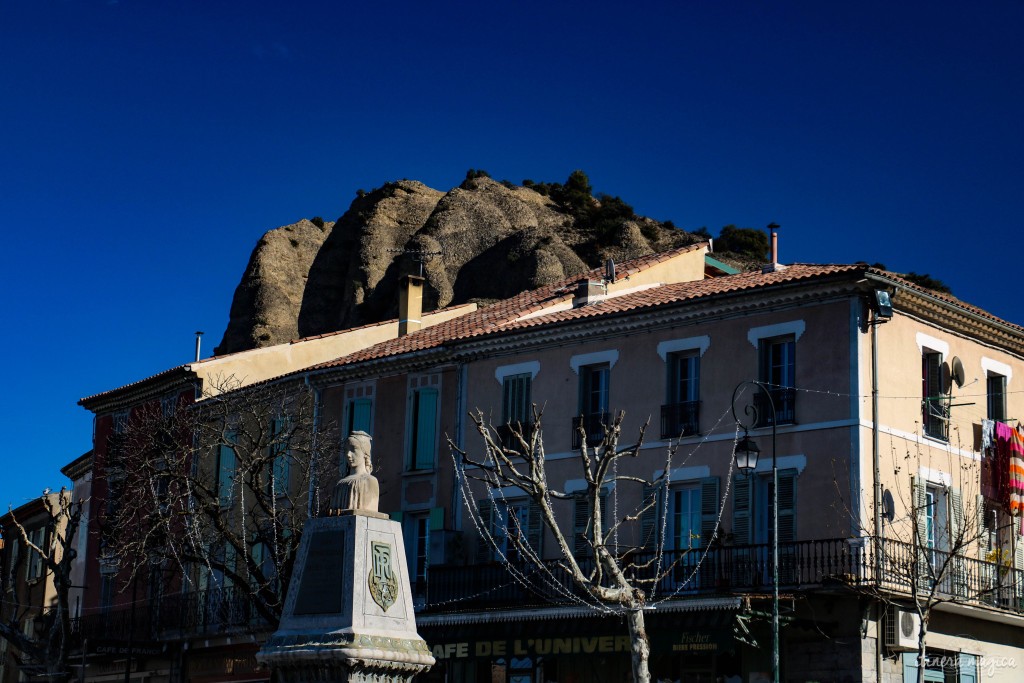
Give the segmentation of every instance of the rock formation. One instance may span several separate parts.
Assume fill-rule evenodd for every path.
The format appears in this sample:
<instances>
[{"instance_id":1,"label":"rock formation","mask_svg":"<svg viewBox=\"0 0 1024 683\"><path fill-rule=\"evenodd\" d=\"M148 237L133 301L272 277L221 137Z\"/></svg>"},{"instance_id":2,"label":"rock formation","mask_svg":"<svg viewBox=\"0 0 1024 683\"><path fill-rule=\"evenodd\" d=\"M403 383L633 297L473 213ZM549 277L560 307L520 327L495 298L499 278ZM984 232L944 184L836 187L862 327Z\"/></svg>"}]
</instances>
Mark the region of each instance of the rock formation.
<instances>
[{"instance_id":1,"label":"rock formation","mask_svg":"<svg viewBox=\"0 0 1024 683\"><path fill-rule=\"evenodd\" d=\"M695 236L640 216L621 222L615 230L598 232L581 224L554 200L532 189L477 176L444 194L415 181L398 181L358 196L338 222L318 225L306 220L267 232L256 246L233 299L228 327L216 355L270 345L395 317L397 310L397 288L400 277L419 268L418 262L403 252L414 250L435 254L424 260L423 271L426 281L424 305L427 310L466 302L499 299L596 267L609 258L621 260L697 241Z\"/></svg>"}]
</instances>

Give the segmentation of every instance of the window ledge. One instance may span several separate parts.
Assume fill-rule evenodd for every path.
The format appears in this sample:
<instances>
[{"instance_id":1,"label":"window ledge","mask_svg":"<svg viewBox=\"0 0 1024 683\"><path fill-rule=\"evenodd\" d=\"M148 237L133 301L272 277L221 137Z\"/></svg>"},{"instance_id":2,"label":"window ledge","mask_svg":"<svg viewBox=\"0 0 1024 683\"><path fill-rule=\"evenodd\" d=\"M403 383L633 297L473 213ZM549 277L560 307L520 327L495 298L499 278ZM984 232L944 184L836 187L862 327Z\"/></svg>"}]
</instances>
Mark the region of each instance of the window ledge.
<instances>
[{"instance_id":1,"label":"window ledge","mask_svg":"<svg viewBox=\"0 0 1024 683\"><path fill-rule=\"evenodd\" d=\"M411 478L433 476L436 472L436 468L427 469L407 470L402 473L402 478Z\"/></svg>"}]
</instances>

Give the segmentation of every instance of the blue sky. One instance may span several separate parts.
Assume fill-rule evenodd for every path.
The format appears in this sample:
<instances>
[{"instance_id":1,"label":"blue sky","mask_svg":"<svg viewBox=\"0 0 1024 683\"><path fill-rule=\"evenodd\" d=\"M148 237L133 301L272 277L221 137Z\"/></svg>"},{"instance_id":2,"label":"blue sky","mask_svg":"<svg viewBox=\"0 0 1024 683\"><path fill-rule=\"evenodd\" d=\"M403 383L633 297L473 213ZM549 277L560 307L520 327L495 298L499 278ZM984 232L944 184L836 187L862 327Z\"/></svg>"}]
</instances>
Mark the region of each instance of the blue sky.
<instances>
[{"instance_id":1,"label":"blue sky","mask_svg":"<svg viewBox=\"0 0 1024 683\"><path fill-rule=\"evenodd\" d=\"M958 296L1013 322L1024 323L1014 264L1024 206L1024 52L1020 48L1024 9L1020 2L815 2L357 3L305 1L3 0L0 4L0 216L5 332L0 338L9 384L1 400L7 447L0 482L0 510L64 483L59 468L91 447L91 417L76 400L191 360L194 330L204 330L208 352L223 336L233 291L262 232L306 217L338 218L359 190L410 177L444 191L460 183L468 168L484 168L497 178L563 181L574 168L586 170L596 190L619 195L641 213L688 228L779 224L783 262L883 262L893 270L929 272L947 282Z\"/></svg>"}]
</instances>

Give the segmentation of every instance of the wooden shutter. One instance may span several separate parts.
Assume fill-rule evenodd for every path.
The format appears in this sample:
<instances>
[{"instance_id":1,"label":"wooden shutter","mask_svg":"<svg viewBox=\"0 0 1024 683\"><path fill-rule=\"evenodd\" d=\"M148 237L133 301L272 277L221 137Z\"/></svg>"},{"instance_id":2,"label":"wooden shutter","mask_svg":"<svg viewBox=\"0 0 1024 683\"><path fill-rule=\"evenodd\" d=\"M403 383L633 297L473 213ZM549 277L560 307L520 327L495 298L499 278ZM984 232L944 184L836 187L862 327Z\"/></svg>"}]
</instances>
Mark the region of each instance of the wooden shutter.
<instances>
[{"instance_id":1,"label":"wooden shutter","mask_svg":"<svg viewBox=\"0 0 1024 683\"><path fill-rule=\"evenodd\" d=\"M429 531L444 531L445 508L441 507L435 507L430 510L429 517Z\"/></svg>"},{"instance_id":2,"label":"wooden shutter","mask_svg":"<svg viewBox=\"0 0 1024 683\"><path fill-rule=\"evenodd\" d=\"M1012 540L1014 549L1014 567L1019 570L1024 570L1024 542L1021 537L1021 525L1024 520L1021 516L1013 517L1013 530L1014 536Z\"/></svg>"},{"instance_id":3,"label":"wooden shutter","mask_svg":"<svg viewBox=\"0 0 1024 683\"><path fill-rule=\"evenodd\" d=\"M926 484L918 475L910 476L910 499L913 504L914 523L916 530L914 542L916 558L916 572L919 584L926 587L931 584L931 554L928 548L928 489Z\"/></svg>"},{"instance_id":4,"label":"wooden shutter","mask_svg":"<svg viewBox=\"0 0 1024 683\"><path fill-rule=\"evenodd\" d=\"M780 543L796 541L796 485L797 471L793 469L787 469L778 472L778 531Z\"/></svg>"},{"instance_id":5,"label":"wooden shutter","mask_svg":"<svg viewBox=\"0 0 1024 683\"><path fill-rule=\"evenodd\" d=\"M949 525L949 548L951 552L955 551L961 554L964 552L964 540L971 538L965 533L964 526L962 496L960 489L951 487L947 490L947 494Z\"/></svg>"},{"instance_id":6,"label":"wooden shutter","mask_svg":"<svg viewBox=\"0 0 1024 683\"><path fill-rule=\"evenodd\" d=\"M416 432L413 463L415 469L428 469L434 466L436 440L437 390L432 388L425 388L417 391L416 400L415 428Z\"/></svg>"},{"instance_id":7,"label":"wooden shutter","mask_svg":"<svg viewBox=\"0 0 1024 683\"><path fill-rule=\"evenodd\" d=\"M477 501L477 509L479 513L480 521L480 526L477 547L477 562L482 563L492 562L493 558L493 549L490 541L486 535L493 532L493 502L489 499L481 499Z\"/></svg>"},{"instance_id":8,"label":"wooden shutter","mask_svg":"<svg viewBox=\"0 0 1024 683\"><path fill-rule=\"evenodd\" d=\"M590 549L590 545L587 537L589 528L590 516L590 507L585 493L581 493L574 496L573 501L573 553L576 558L583 558L587 556Z\"/></svg>"},{"instance_id":9,"label":"wooden shutter","mask_svg":"<svg viewBox=\"0 0 1024 683\"><path fill-rule=\"evenodd\" d=\"M661 512L661 507L664 503L662 493L662 487L645 484L643 488L642 511L640 518L640 545L649 550L656 550L659 544Z\"/></svg>"},{"instance_id":10,"label":"wooden shutter","mask_svg":"<svg viewBox=\"0 0 1024 683\"><path fill-rule=\"evenodd\" d=\"M539 557L543 557L542 551L543 531L543 520L540 505L531 499L528 504L527 513L527 542L535 554Z\"/></svg>"},{"instance_id":11,"label":"wooden shutter","mask_svg":"<svg viewBox=\"0 0 1024 683\"><path fill-rule=\"evenodd\" d=\"M752 541L752 481L746 474L739 474L734 477L733 485L734 489L733 500L733 533L734 543L738 545L749 545Z\"/></svg>"},{"instance_id":12,"label":"wooden shutter","mask_svg":"<svg viewBox=\"0 0 1024 683\"><path fill-rule=\"evenodd\" d=\"M718 477L708 477L701 480L700 486L701 496L701 545L706 547L713 542L717 529L720 498L720 486Z\"/></svg>"}]
</instances>

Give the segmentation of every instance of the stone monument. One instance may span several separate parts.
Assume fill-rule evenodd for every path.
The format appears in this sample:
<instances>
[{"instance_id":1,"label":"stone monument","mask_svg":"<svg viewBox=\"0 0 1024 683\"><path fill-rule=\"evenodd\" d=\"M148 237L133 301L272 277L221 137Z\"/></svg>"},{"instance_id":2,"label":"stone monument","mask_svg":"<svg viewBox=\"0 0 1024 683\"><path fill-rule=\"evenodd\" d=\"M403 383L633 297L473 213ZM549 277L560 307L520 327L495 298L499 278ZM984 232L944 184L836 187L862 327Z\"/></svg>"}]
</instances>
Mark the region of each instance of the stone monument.
<instances>
[{"instance_id":1,"label":"stone monument","mask_svg":"<svg viewBox=\"0 0 1024 683\"><path fill-rule=\"evenodd\" d=\"M372 474L371 437L363 432L353 432L346 441L346 457L349 473L336 484L327 516L310 519L305 526L279 627L259 652L256 659L274 669L278 680L287 683L377 683L408 682L435 664L428 647L416 631L401 525L378 512L379 484Z\"/></svg>"}]
</instances>

